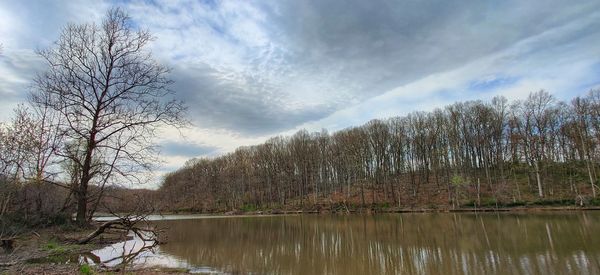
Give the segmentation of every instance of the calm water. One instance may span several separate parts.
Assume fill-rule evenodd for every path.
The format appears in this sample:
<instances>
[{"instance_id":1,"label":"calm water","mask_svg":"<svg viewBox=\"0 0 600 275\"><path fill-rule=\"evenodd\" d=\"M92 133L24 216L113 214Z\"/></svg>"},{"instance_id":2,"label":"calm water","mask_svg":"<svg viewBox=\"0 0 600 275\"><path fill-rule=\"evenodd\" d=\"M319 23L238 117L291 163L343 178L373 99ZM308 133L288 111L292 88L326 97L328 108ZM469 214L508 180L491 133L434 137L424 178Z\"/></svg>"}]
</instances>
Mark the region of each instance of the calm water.
<instances>
[{"instance_id":1,"label":"calm water","mask_svg":"<svg viewBox=\"0 0 600 275\"><path fill-rule=\"evenodd\" d=\"M440 213L414 214L398 214L367 216L324 216L316 215L294 216L207 218L155 221L156 225L167 229L168 242L150 251L144 251L132 261L138 265L159 265L171 267L184 267L200 273L251 274L600 274L600 212L572 212L568 213L538 213L465 214ZM127 242L93 252L104 261L121 252L124 244L128 252L142 243Z\"/></svg>"}]
</instances>

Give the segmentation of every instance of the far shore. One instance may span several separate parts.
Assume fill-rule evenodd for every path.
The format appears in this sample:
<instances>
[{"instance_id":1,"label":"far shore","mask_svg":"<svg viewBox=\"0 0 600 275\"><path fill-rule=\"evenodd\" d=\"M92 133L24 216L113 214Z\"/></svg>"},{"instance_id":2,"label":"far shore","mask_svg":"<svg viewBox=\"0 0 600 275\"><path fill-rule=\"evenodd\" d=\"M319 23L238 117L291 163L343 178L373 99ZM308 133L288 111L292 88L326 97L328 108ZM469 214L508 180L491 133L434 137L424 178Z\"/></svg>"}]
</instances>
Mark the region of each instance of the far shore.
<instances>
[{"instance_id":1,"label":"far shore","mask_svg":"<svg viewBox=\"0 0 600 275\"><path fill-rule=\"evenodd\" d=\"M295 215L308 214L313 215L318 214L323 215L330 214L334 215L373 214L415 213L470 213L493 212L542 212L565 211L591 211L600 210L600 206L522 206L520 207L500 207L462 208L450 209L430 208L401 208L371 209L367 208L363 209L352 209L341 211L332 211L328 209L314 210L315 209L295 210L288 210L270 209L251 211L214 211L210 212L181 210L183 211L169 211L157 212L152 215L161 216L178 216L191 215L211 217L223 217L264 216L287 215ZM106 213L99 213L94 217L101 218L113 217Z\"/></svg>"}]
</instances>

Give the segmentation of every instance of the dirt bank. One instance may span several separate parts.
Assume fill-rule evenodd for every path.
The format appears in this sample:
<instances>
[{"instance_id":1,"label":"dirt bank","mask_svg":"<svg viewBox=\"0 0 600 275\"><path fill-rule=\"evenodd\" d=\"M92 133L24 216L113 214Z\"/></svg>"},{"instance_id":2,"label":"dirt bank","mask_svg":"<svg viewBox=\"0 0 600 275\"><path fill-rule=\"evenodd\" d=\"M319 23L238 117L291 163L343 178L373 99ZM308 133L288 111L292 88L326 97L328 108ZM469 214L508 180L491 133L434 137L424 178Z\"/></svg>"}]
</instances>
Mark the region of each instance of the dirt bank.
<instances>
[{"instance_id":1,"label":"dirt bank","mask_svg":"<svg viewBox=\"0 0 600 275\"><path fill-rule=\"evenodd\" d=\"M99 237L88 244L81 245L76 242L93 231L93 227L82 229L74 227L53 227L37 230L32 230L11 238L13 248L8 250L0 248L0 274L112 274L118 272L102 270L92 266L80 265L79 257L92 251L127 239L128 237L118 233L110 232ZM153 268L147 269L127 270L127 274L185 274L188 270Z\"/></svg>"}]
</instances>

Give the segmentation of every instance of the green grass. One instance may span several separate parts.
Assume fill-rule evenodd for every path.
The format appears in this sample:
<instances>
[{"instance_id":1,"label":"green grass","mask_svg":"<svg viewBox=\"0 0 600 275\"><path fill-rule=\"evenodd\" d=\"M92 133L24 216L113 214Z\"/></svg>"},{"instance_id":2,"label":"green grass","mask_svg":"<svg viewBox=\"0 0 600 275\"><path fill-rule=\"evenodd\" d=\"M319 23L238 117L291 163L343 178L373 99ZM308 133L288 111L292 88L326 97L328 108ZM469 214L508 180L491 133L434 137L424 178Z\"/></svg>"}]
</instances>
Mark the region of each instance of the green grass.
<instances>
[{"instance_id":1,"label":"green grass","mask_svg":"<svg viewBox=\"0 0 600 275\"><path fill-rule=\"evenodd\" d=\"M254 205L250 204L245 204L247 205L243 205L240 209L242 211L246 212L250 212L257 211L258 209L258 207Z\"/></svg>"},{"instance_id":2,"label":"green grass","mask_svg":"<svg viewBox=\"0 0 600 275\"><path fill-rule=\"evenodd\" d=\"M49 240L48 242L41 247L41 249L50 252L50 254L54 255L67 254L72 253L75 248L76 250L77 245L70 245L68 244L64 245L59 243L55 240Z\"/></svg>"},{"instance_id":3,"label":"green grass","mask_svg":"<svg viewBox=\"0 0 600 275\"><path fill-rule=\"evenodd\" d=\"M57 240L49 240L42 248L43 250L50 251L50 252L58 254L66 252L66 248L55 241Z\"/></svg>"},{"instance_id":4,"label":"green grass","mask_svg":"<svg viewBox=\"0 0 600 275\"><path fill-rule=\"evenodd\" d=\"M30 259L26 260L26 263L35 264L44 264L48 263L55 264L63 264L69 262L77 262L78 258L78 254L60 253L58 254L52 254L45 257L37 258Z\"/></svg>"},{"instance_id":5,"label":"green grass","mask_svg":"<svg viewBox=\"0 0 600 275\"><path fill-rule=\"evenodd\" d=\"M84 275L89 275L94 274L93 269L87 264L82 264L79 269L80 273Z\"/></svg>"}]
</instances>

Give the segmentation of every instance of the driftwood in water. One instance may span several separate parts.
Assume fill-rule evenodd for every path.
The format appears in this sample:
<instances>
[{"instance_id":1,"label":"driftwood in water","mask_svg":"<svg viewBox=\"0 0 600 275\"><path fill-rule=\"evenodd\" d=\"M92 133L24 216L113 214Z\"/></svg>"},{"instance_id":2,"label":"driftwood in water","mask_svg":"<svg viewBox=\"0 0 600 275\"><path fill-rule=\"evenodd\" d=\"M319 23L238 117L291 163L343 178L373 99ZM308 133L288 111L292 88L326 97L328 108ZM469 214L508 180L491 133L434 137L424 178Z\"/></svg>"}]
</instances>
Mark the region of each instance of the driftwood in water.
<instances>
[{"instance_id":1,"label":"driftwood in water","mask_svg":"<svg viewBox=\"0 0 600 275\"><path fill-rule=\"evenodd\" d=\"M88 243L105 232L109 230L115 231L119 231L126 234L132 232L143 241L147 241L154 242L158 243L158 232L152 228L147 223L146 215L128 215L124 216L116 216L115 220L108 221L101 224L99 228L90 234L86 237L78 241L79 244L84 244Z\"/></svg>"}]
</instances>

